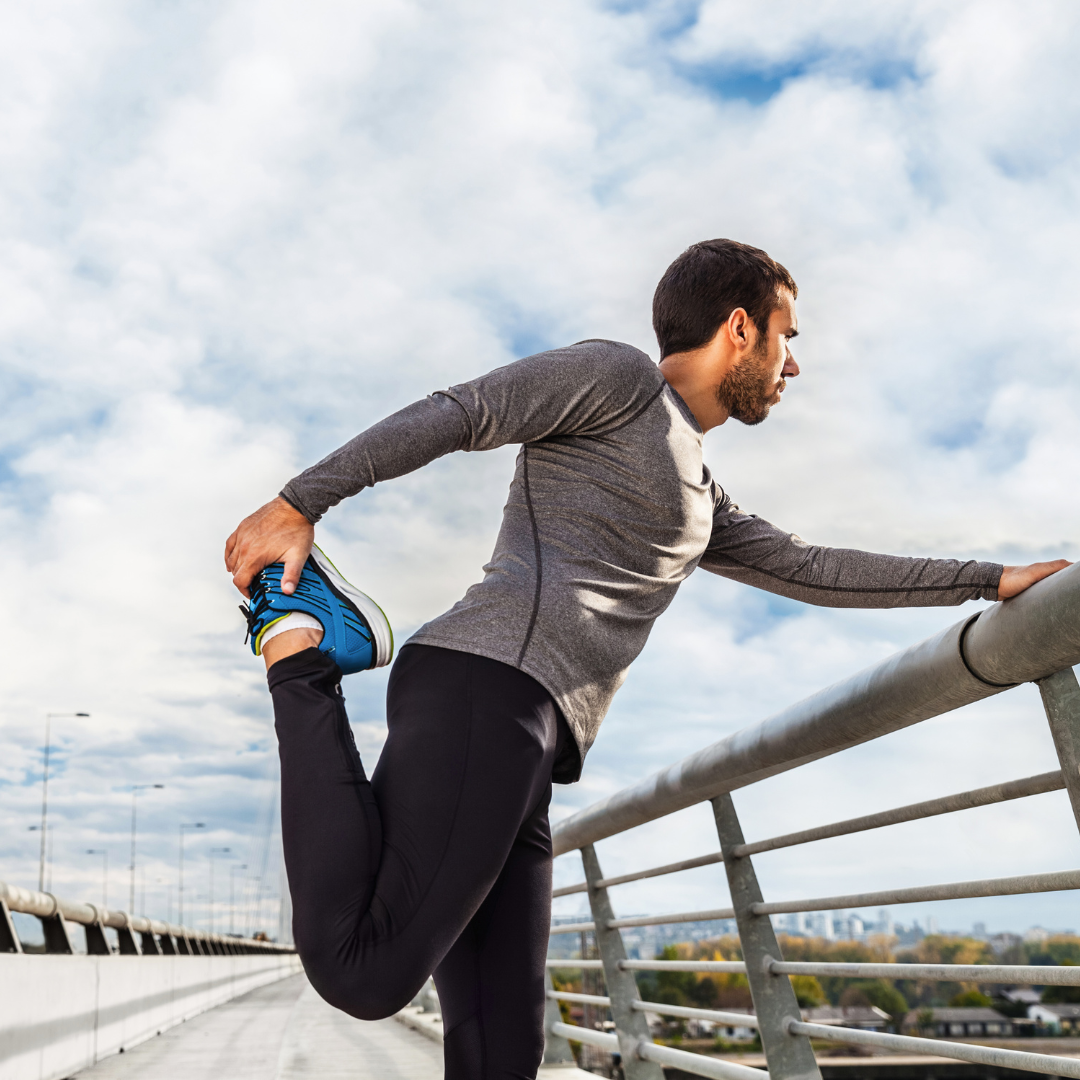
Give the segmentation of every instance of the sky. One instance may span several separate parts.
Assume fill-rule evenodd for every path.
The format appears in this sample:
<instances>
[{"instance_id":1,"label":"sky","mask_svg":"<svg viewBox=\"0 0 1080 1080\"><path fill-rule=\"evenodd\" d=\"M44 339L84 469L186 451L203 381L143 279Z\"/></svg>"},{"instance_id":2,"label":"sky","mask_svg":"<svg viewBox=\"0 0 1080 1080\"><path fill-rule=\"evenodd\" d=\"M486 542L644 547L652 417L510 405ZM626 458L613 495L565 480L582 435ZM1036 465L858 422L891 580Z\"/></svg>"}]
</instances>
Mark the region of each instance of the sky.
<instances>
[{"instance_id":1,"label":"sky","mask_svg":"<svg viewBox=\"0 0 1080 1080\"><path fill-rule=\"evenodd\" d=\"M1080 10L1067 2L786 2L549 0L497 6L472 0L142 2L6 4L0 46L0 649L0 815L0 880L36 886L45 716L52 711L51 882L58 895L97 900L107 851L109 905L128 906L132 786L163 784L138 792L136 908L176 919L179 825L203 823L185 839L185 922L279 932L276 749L260 662L251 656L221 552L230 530L301 469L401 405L525 355L592 336L627 341L658 357L649 319L651 292L667 264L692 241L725 235L768 249L799 281L799 376L763 426L724 425L705 439L707 465L740 505L818 544L1011 563L1077 555L1080 515L1070 470L1080 451L1077 294ZM578 785L555 789L554 821L975 611L835 611L782 600L700 572L683 586L618 695ZM1028 686L736 793L735 804L750 840L1057 767L1036 691ZM446 458L337 507L317 531L340 569L386 608L399 641L454 602L480 574L497 530L515 449ZM1063 793L758 857L767 900L1078 867L1080 842ZM894 907L892 917L960 929L1080 928L1070 894ZM706 807L699 807L598 845L604 871L622 872L716 850ZM624 887L612 896L619 914L724 906L722 872L714 867ZM365 764L373 766L384 736L385 671L349 677L344 686ZM556 861L559 884L582 878L575 855Z\"/></svg>"}]
</instances>

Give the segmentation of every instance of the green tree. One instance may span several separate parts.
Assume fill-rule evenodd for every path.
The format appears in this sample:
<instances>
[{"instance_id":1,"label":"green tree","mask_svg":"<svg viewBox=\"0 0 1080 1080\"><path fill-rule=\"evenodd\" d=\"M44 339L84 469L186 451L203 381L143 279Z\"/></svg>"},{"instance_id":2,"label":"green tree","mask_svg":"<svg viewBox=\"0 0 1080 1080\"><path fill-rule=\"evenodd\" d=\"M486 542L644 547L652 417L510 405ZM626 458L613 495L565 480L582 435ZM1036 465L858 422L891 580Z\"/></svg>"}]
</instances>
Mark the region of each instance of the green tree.
<instances>
[{"instance_id":1,"label":"green tree","mask_svg":"<svg viewBox=\"0 0 1080 1080\"><path fill-rule=\"evenodd\" d=\"M816 977L807 975L796 975L791 978L791 983L800 1008L812 1008L824 1004L826 1000L824 990Z\"/></svg>"},{"instance_id":2,"label":"green tree","mask_svg":"<svg viewBox=\"0 0 1080 1080\"><path fill-rule=\"evenodd\" d=\"M991 998L977 990L968 990L955 995L949 1002L950 1006L955 1007L992 1007L993 1003Z\"/></svg>"},{"instance_id":3,"label":"green tree","mask_svg":"<svg viewBox=\"0 0 1080 1080\"><path fill-rule=\"evenodd\" d=\"M870 1003L888 1014L894 1028L899 1031L910 1008L908 1001L898 989L885 980L875 980L859 984Z\"/></svg>"}]
</instances>

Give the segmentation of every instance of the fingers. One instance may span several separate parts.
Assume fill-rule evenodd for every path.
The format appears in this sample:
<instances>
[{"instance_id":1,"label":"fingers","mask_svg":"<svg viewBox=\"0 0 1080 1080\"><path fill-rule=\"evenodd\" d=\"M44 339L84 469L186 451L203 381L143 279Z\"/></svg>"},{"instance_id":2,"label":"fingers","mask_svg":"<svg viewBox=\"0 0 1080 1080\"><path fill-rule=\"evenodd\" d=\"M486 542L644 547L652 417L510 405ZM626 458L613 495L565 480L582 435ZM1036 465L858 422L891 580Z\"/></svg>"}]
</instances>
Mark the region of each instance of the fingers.
<instances>
[{"instance_id":1,"label":"fingers","mask_svg":"<svg viewBox=\"0 0 1080 1080\"><path fill-rule=\"evenodd\" d=\"M1019 594L1037 582L1072 565L1068 560L1060 559L1030 564L1025 566L1005 566L998 587L998 598L1002 600L1009 599Z\"/></svg>"},{"instance_id":2,"label":"fingers","mask_svg":"<svg viewBox=\"0 0 1080 1080\"><path fill-rule=\"evenodd\" d=\"M224 553L226 568L231 574L235 568L235 560L233 556L236 548L239 528L231 534L227 540Z\"/></svg>"},{"instance_id":3,"label":"fingers","mask_svg":"<svg viewBox=\"0 0 1080 1080\"><path fill-rule=\"evenodd\" d=\"M282 580L282 591L287 595L293 594L297 586L309 552L299 548L292 548L287 554L284 560L284 570Z\"/></svg>"},{"instance_id":4,"label":"fingers","mask_svg":"<svg viewBox=\"0 0 1080 1080\"><path fill-rule=\"evenodd\" d=\"M234 586L246 597L250 597L250 587L254 579L266 566L280 562L284 564L282 587L284 592L291 595L295 591L314 539L313 526L305 517L278 496L245 519L227 540L225 551L226 567L233 577Z\"/></svg>"}]
</instances>

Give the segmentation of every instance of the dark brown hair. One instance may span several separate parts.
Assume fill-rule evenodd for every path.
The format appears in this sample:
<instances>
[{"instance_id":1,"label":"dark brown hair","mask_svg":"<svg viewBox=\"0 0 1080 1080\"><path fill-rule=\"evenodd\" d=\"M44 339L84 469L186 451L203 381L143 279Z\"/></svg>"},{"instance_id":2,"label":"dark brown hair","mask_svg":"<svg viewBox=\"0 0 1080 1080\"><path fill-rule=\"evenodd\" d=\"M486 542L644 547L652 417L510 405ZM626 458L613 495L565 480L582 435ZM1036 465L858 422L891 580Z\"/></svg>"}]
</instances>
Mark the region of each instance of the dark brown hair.
<instances>
[{"instance_id":1,"label":"dark brown hair","mask_svg":"<svg viewBox=\"0 0 1080 1080\"><path fill-rule=\"evenodd\" d=\"M779 293L783 288L797 298L798 289L790 273L763 250L728 239L714 239L693 244L667 268L656 289L653 300L653 324L663 358L671 354L699 348L709 342L736 308L744 308L761 335L766 332L771 313L780 306Z\"/></svg>"}]
</instances>

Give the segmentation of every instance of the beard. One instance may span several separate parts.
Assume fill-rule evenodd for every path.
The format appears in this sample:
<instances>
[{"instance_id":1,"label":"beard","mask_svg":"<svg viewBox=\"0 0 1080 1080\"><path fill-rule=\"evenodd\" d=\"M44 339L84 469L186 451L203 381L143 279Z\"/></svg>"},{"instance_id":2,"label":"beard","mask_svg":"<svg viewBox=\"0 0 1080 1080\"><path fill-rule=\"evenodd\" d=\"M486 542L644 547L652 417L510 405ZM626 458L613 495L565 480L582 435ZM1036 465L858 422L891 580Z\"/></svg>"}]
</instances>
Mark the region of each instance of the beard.
<instances>
[{"instance_id":1,"label":"beard","mask_svg":"<svg viewBox=\"0 0 1080 1080\"><path fill-rule=\"evenodd\" d=\"M772 373L766 365L764 349L758 348L728 372L716 389L717 401L727 409L729 416L749 426L759 424L768 416L771 406L769 400L777 390ZM778 386L781 390L785 384L783 379Z\"/></svg>"}]
</instances>

